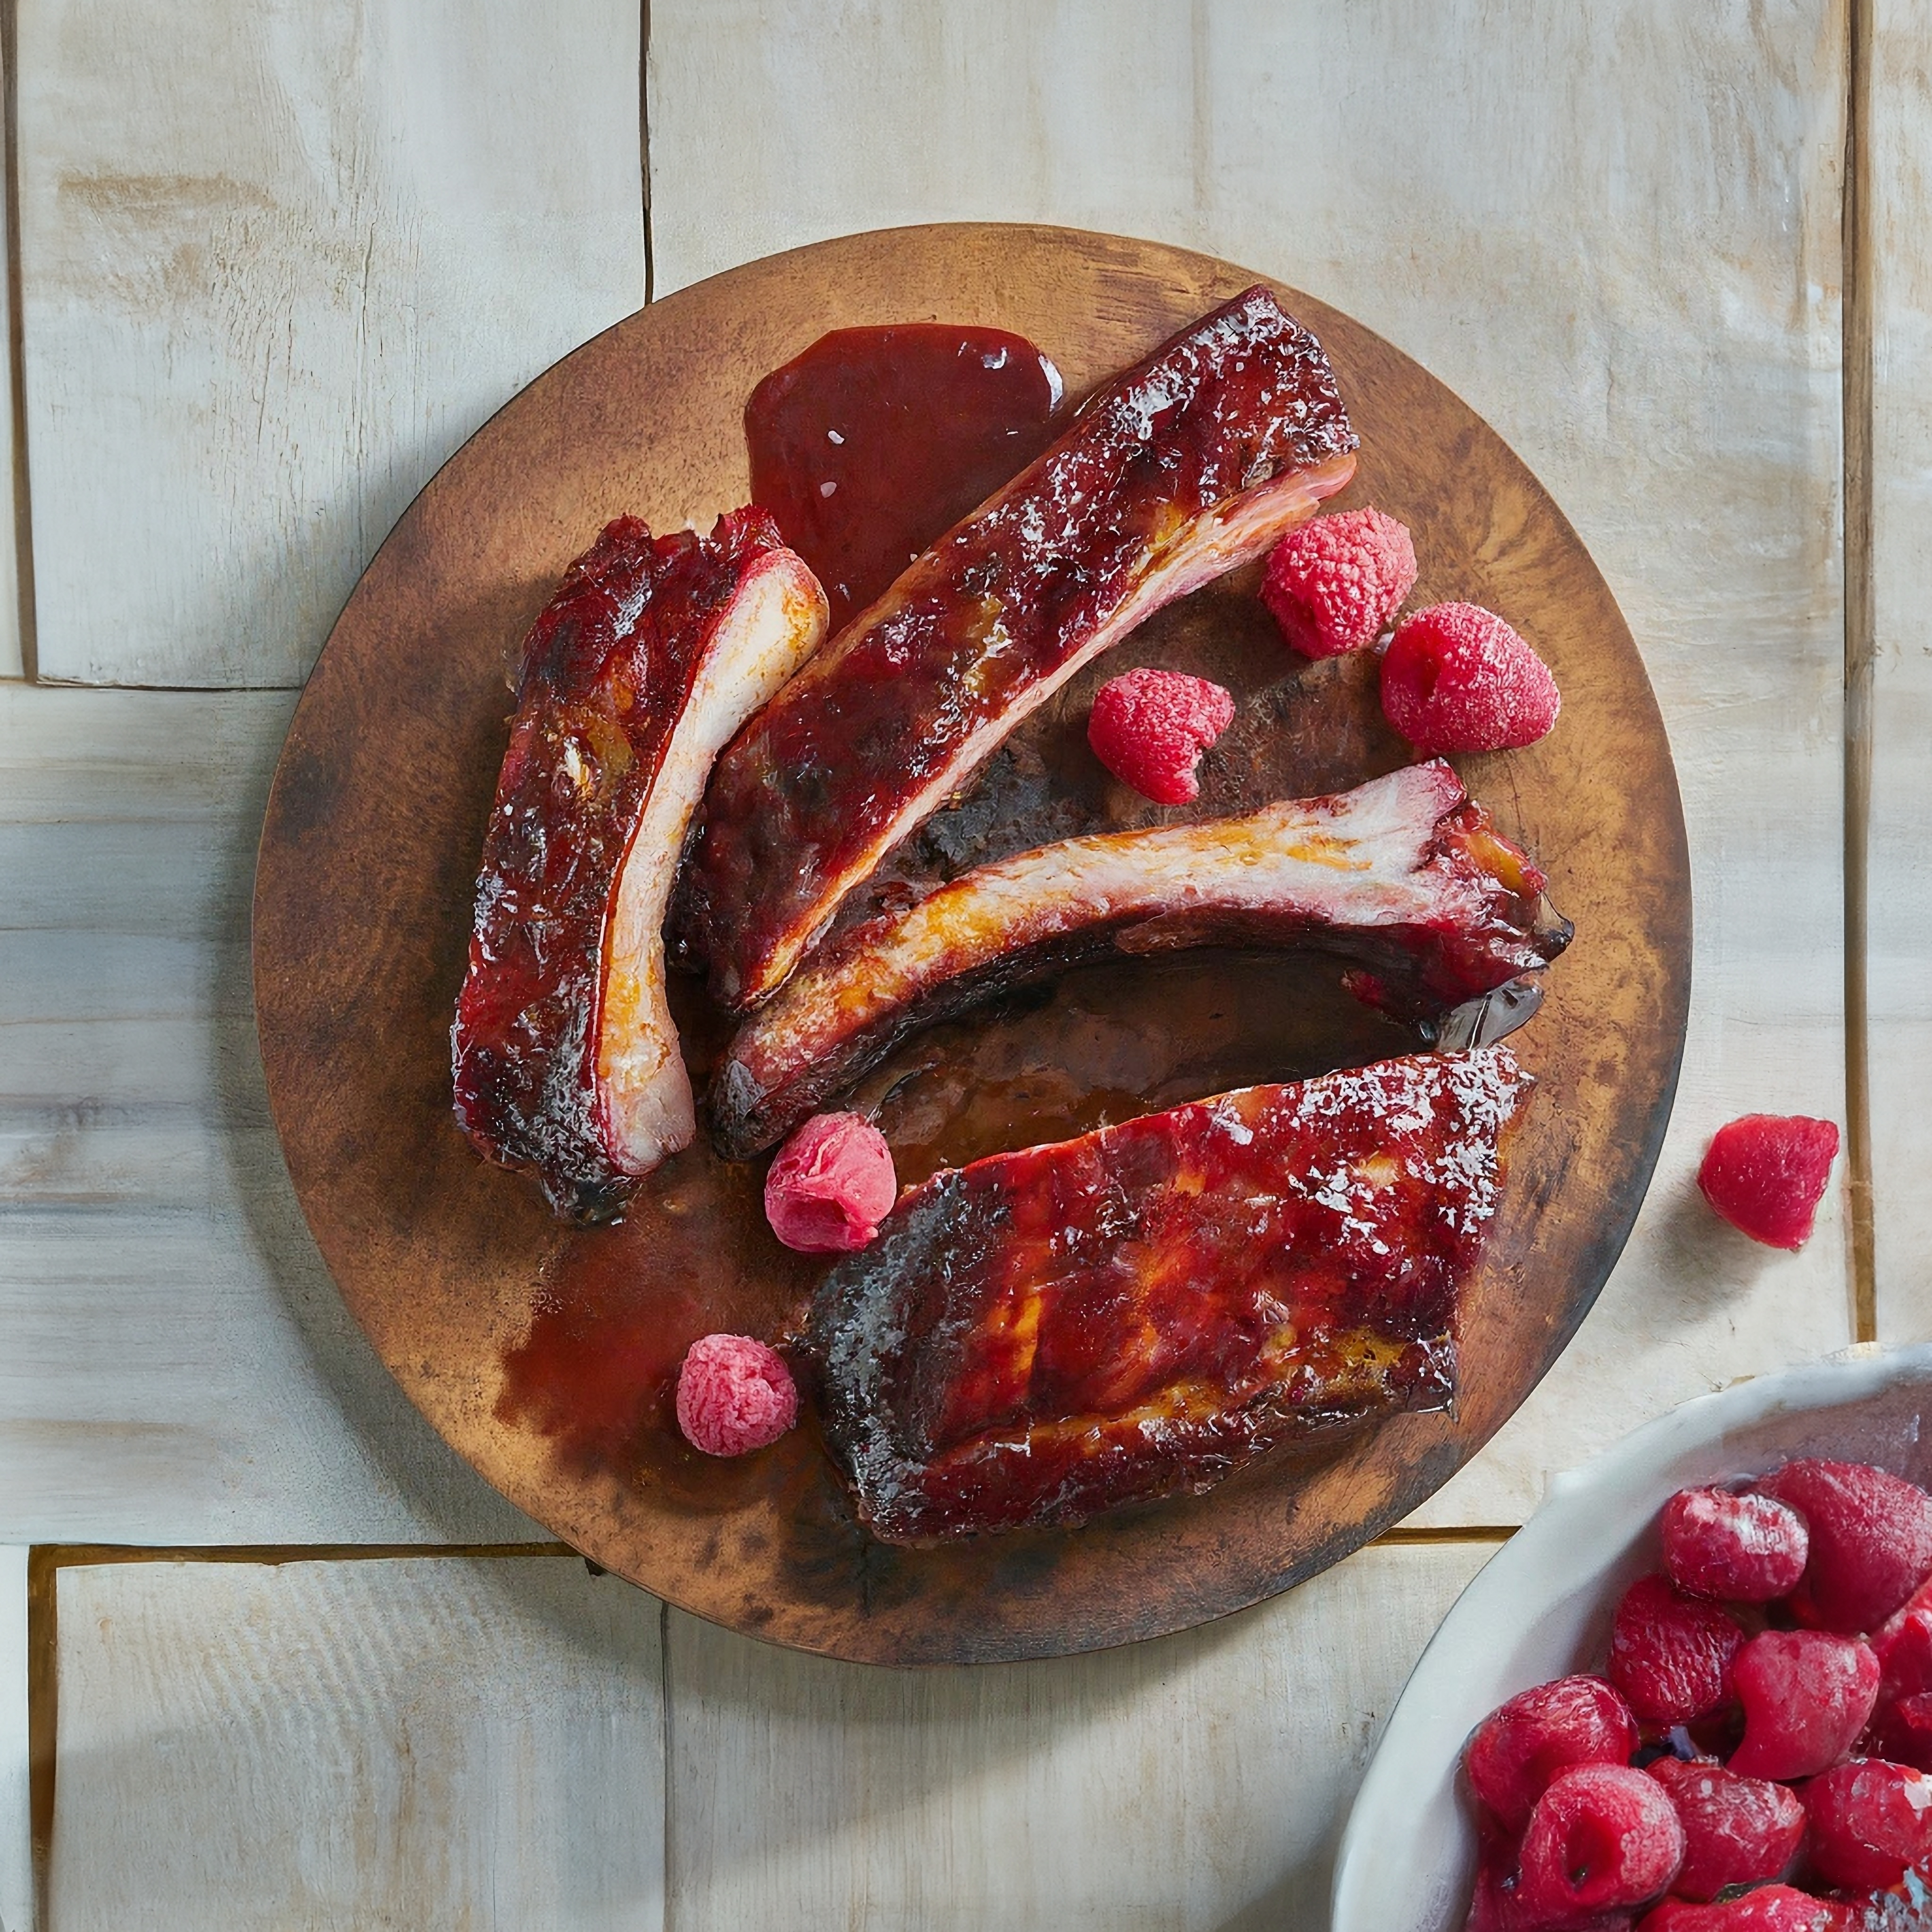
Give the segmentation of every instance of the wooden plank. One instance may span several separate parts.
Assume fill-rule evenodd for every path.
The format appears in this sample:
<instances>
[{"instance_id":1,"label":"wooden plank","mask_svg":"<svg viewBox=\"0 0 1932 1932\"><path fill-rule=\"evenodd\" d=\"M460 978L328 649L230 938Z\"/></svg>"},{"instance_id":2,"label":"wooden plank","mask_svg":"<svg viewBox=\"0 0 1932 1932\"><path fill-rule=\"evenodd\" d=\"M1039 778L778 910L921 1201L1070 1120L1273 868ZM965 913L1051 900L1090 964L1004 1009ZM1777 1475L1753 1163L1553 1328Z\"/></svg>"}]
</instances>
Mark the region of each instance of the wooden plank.
<instances>
[{"instance_id":1,"label":"wooden plank","mask_svg":"<svg viewBox=\"0 0 1932 1932\"><path fill-rule=\"evenodd\" d=\"M401 1396L346 1314L299 1216L267 1116L249 994L247 924L253 850L268 776L292 703L287 696L85 692L0 685L0 872L9 887L0 913L0 1540L26 1542L503 1541L541 1534L448 1451Z\"/></svg>"},{"instance_id":2,"label":"wooden plank","mask_svg":"<svg viewBox=\"0 0 1932 1932\"><path fill-rule=\"evenodd\" d=\"M34 1925L28 1759L28 1718L27 1684L27 1550L18 1546L0 1547L0 1927L26 1932Z\"/></svg>"},{"instance_id":3,"label":"wooden plank","mask_svg":"<svg viewBox=\"0 0 1932 1932\"><path fill-rule=\"evenodd\" d=\"M299 684L361 567L423 481L484 417L551 361L638 304L644 283L638 88L640 13L634 0L571 0L541 8L420 0L372 10L342 0L293 10L240 0L178 10L154 0L42 0L20 9L19 112L22 274L40 673L46 679L184 686Z\"/></svg>"},{"instance_id":4,"label":"wooden plank","mask_svg":"<svg viewBox=\"0 0 1932 1932\"><path fill-rule=\"evenodd\" d=\"M1926 967L1932 952L1932 843L1926 830L1932 801L1932 646L1924 621L1932 583L1932 257L1923 219L1932 184L1932 98L1922 14L1902 0L1878 0L1874 10L1868 158L1874 403L1870 433L1874 655L1868 858L1869 1058L1878 1327L1881 1340L1899 1342L1932 1335L1932 1208L1924 1179L1932 1164L1932 993Z\"/></svg>"},{"instance_id":5,"label":"wooden plank","mask_svg":"<svg viewBox=\"0 0 1932 1932\"><path fill-rule=\"evenodd\" d=\"M987 214L1112 228L1194 244L1271 272L1349 310L1416 356L1494 422L1550 487L1592 547L1643 648L1676 747L1698 890L1695 1008L1675 1124L1633 1243L1580 1339L1513 1426L1418 1519L1426 1522L1514 1521L1535 1504L1546 1478L1677 1400L1850 1340L1852 1286L1837 1196L1802 1256L1774 1258L1708 1220L1690 1185L1705 1138L1725 1118L1756 1109L1840 1114L1843 1102L1838 289L1844 70L1842 10L1818 0L1761 15L1654 1L1555 12L1530 0L1341 9L1310 0L1234 0L1185 10L1136 0L914 10L856 0L825 16L734 0L655 0L649 72L654 262L664 290L750 256L845 229Z\"/></svg>"},{"instance_id":6,"label":"wooden plank","mask_svg":"<svg viewBox=\"0 0 1932 1932\"><path fill-rule=\"evenodd\" d=\"M245 1564L140 1563L64 1568L58 1573L58 1720L49 1932L121 1932L134 1925L284 1932L368 1924L658 1932L663 1922L664 1738L658 1604L615 1579L594 1580L574 1558L521 1557Z\"/></svg>"},{"instance_id":7,"label":"wooden plank","mask_svg":"<svg viewBox=\"0 0 1932 1932\"><path fill-rule=\"evenodd\" d=\"M1246 1932L1324 1924L1334 1840L1383 1719L1429 1634L1495 1546L1466 1542L1373 1549L1272 1604L1179 1636L1055 1663L896 1672L778 1652L673 1612L668 1623L673 1808L668 1862L671 1924L760 1932L802 1925L954 1932L1105 1927L1111 1932Z\"/></svg>"}]
</instances>

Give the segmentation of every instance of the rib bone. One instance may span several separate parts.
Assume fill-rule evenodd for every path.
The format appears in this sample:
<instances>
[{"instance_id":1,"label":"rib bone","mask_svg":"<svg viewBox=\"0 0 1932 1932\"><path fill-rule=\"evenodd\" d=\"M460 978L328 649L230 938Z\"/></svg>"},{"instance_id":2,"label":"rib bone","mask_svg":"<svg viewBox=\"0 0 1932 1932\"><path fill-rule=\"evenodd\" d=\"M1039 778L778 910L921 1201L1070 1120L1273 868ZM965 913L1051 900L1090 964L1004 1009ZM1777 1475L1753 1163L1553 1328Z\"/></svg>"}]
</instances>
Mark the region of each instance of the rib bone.
<instances>
[{"instance_id":1,"label":"rib bone","mask_svg":"<svg viewBox=\"0 0 1932 1932\"><path fill-rule=\"evenodd\" d=\"M1400 1018L1424 1022L1549 962L1567 944L1571 931L1540 899L1544 878L1523 854L1494 831L1447 763L1409 766L1338 796L1276 804L1244 817L1070 839L968 872L905 911L858 927L804 967L740 1029L707 1100L712 1137L727 1157L742 1158L776 1142L827 1100L854 1083L910 1034L993 995L1114 951L1148 954L1212 944L1305 946L1340 954L1361 968L1352 983Z\"/></svg>"}]
</instances>

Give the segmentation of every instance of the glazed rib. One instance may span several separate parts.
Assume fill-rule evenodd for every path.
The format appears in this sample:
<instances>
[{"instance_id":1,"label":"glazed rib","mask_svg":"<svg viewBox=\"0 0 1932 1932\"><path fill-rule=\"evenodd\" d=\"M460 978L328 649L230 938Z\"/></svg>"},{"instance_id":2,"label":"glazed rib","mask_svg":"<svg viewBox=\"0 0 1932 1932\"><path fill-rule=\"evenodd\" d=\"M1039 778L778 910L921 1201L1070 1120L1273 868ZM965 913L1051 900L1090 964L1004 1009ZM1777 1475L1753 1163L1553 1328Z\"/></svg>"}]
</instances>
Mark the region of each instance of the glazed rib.
<instances>
[{"instance_id":1,"label":"glazed rib","mask_svg":"<svg viewBox=\"0 0 1932 1932\"><path fill-rule=\"evenodd\" d=\"M1060 1143L943 1171L902 1198L871 1247L842 1262L820 1286L806 1336L828 1443L853 1486L861 1520L882 1541L915 1544L1025 1526L1070 1526L1114 1504L1208 1487L1274 1447L1382 1412L1445 1406L1454 1392L1456 1291L1477 1258L1498 1198L1501 1138L1531 1082L1502 1046L1462 1055L1410 1057L1292 1085L1252 1087Z\"/></svg>"},{"instance_id":2,"label":"glazed rib","mask_svg":"<svg viewBox=\"0 0 1932 1932\"><path fill-rule=\"evenodd\" d=\"M740 1029L707 1099L712 1138L727 1158L745 1158L776 1142L831 1096L852 1084L914 1030L957 1015L982 999L1111 952L1150 953L1214 944L1312 946L1359 962L1354 983L1400 1018L1424 1021L1549 962L1567 945L1572 930L1541 901L1544 879L1522 852L1496 832L1444 761L1405 768L1340 795L1276 804L1246 816L1071 839L968 872L905 911L867 922L808 962Z\"/></svg>"},{"instance_id":3,"label":"glazed rib","mask_svg":"<svg viewBox=\"0 0 1932 1932\"><path fill-rule=\"evenodd\" d=\"M1158 609L1254 556L1348 482L1356 445L1321 346L1258 286L1182 331L1146 361L1096 393L1052 448L924 554L741 732L720 760L706 794L703 830L682 889L676 926L684 950L708 966L714 995L734 1010L764 1000L784 980L852 889L870 875L889 849L959 789L1018 723L1086 663Z\"/></svg>"},{"instance_id":4,"label":"glazed rib","mask_svg":"<svg viewBox=\"0 0 1932 1932\"><path fill-rule=\"evenodd\" d=\"M580 1220L614 1213L635 1180L692 1138L695 1125L691 1090L665 996L662 918L688 822L718 748L823 639L826 604L818 582L763 511L746 508L721 518L708 538L687 532L657 538L636 518L614 520L570 569L525 642L512 725L484 843L468 962L452 1034L455 1113L465 1132L490 1160L532 1171L557 1212Z\"/></svg>"}]
</instances>

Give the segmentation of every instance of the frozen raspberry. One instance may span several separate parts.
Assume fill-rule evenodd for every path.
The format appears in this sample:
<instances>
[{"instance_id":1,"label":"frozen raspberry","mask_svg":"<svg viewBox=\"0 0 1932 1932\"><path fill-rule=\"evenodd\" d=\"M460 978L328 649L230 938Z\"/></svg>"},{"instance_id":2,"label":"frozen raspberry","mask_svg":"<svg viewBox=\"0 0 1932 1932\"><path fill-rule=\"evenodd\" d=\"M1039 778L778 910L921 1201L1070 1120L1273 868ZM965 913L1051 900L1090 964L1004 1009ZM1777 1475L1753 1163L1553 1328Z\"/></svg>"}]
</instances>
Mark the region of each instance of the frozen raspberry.
<instances>
[{"instance_id":1,"label":"frozen raspberry","mask_svg":"<svg viewBox=\"0 0 1932 1932\"><path fill-rule=\"evenodd\" d=\"M770 1165L764 1186L764 1210L776 1236L787 1247L806 1252L848 1252L869 1244L896 1199L896 1181L890 1148L879 1129L857 1114L839 1113L814 1116L795 1131Z\"/></svg>"},{"instance_id":2,"label":"frozen raspberry","mask_svg":"<svg viewBox=\"0 0 1932 1932\"><path fill-rule=\"evenodd\" d=\"M1857 1932L1863 1921L1853 1907L1818 1898L1784 1884L1758 1887L1739 1898L1720 1904L1690 1903L1674 1897L1664 1900L1639 1922L1636 1932Z\"/></svg>"},{"instance_id":3,"label":"frozen raspberry","mask_svg":"<svg viewBox=\"0 0 1932 1932\"><path fill-rule=\"evenodd\" d=\"M1876 1888L1898 1884L1909 1868L1932 1874L1932 1778L1912 1768L1873 1759L1854 1759L1809 1781L1801 1794L1810 1822L1808 1854L1819 1876L1840 1888Z\"/></svg>"},{"instance_id":4,"label":"frozen raspberry","mask_svg":"<svg viewBox=\"0 0 1932 1932\"><path fill-rule=\"evenodd\" d=\"M1785 1780L1808 1777L1828 1768L1846 1754L1871 1714L1879 1687L1880 1668L1875 1654L1864 1643L1822 1632L1768 1630L1750 1640L1738 1652L1733 1664L1733 1679L1746 1716L1743 1739L1730 1759L1729 1768L1745 1777Z\"/></svg>"},{"instance_id":5,"label":"frozen raspberry","mask_svg":"<svg viewBox=\"0 0 1932 1932\"><path fill-rule=\"evenodd\" d=\"M1417 563L1410 533L1402 523L1371 507L1324 516L1289 531L1276 544L1269 557L1261 594L1290 646L1307 658L1320 658L1342 655L1371 643L1390 622L1415 583Z\"/></svg>"},{"instance_id":6,"label":"frozen raspberry","mask_svg":"<svg viewBox=\"0 0 1932 1932\"><path fill-rule=\"evenodd\" d=\"M1684 1851L1684 1834L1670 1801L1655 1780L1624 1766L1594 1765L1575 1767L1558 1775L1535 1804L1526 1829L1520 1853L1520 1900L1529 1922L1552 1926L1646 1903L1664 1891L1679 1867Z\"/></svg>"},{"instance_id":7,"label":"frozen raspberry","mask_svg":"<svg viewBox=\"0 0 1932 1932\"><path fill-rule=\"evenodd\" d=\"M1199 796L1196 770L1201 752L1214 744L1234 718L1234 704L1228 691L1210 681L1180 673L1143 668L1125 673L1102 686L1094 700L1088 724L1088 741L1096 757L1113 776L1156 803L1174 805L1191 802Z\"/></svg>"},{"instance_id":8,"label":"frozen raspberry","mask_svg":"<svg viewBox=\"0 0 1932 1932\"><path fill-rule=\"evenodd\" d=\"M1924 1583L1868 1639L1881 1664L1884 1692L1894 1696L1932 1690L1932 1582Z\"/></svg>"},{"instance_id":9,"label":"frozen raspberry","mask_svg":"<svg viewBox=\"0 0 1932 1932\"><path fill-rule=\"evenodd\" d=\"M1517 1830L1505 1830L1489 1811L1478 1808L1477 1820L1478 1841L1478 1870L1470 1906L1462 1932L1526 1932L1519 1898L1520 1881L1516 1869L1516 1850L1520 1834Z\"/></svg>"},{"instance_id":10,"label":"frozen raspberry","mask_svg":"<svg viewBox=\"0 0 1932 1932\"><path fill-rule=\"evenodd\" d=\"M1730 1122L1714 1133L1698 1170L1698 1185L1715 1213L1750 1238L1768 1245L1795 1252L1808 1239L1839 1144L1839 1130L1830 1120L1753 1114Z\"/></svg>"},{"instance_id":11,"label":"frozen raspberry","mask_svg":"<svg viewBox=\"0 0 1932 1932\"><path fill-rule=\"evenodd\" d=\"M1537 1798L1557 1773L1577 1764L1594 1762L1626 1764L1638 1744L1637 1726L1623 1700L1610 1685L1597 1677L1577 1676L1539 1685L1508 1700L1479 1726L1466 1750L1466 1770L1474 1793L1504 1825L1515 1830L1524 1824Z\"/></svg>"},{"instance_id":12,"label":"frozen raspberry","mask_svg":"<svg viewBox=\"0 0 1932 1932\"><path fill-rule=\"evenodd\" d=\"M1761 1604L1786 1595L1803 1575L1808 1545L1805 1522L1795 1510L1768 1496L1707 1488L1680 1490L1666 1503L1660 1522L1666 1566L1679 1588L1691 1594L1732 1602Z\"/></svg>"},{"instance_id":13,"label":"frozen raspberry","mask_svg":"<svg viewBox=\"0 0 1932 1932\"><path fill-rule=\"evenodd\" d=\"M1757 1489L1797 1510L1806 1519L1810 1551L1800 1594L1792 1606L1801 1621L1846 1634L1876 1630L1932 1573L1932 1496L1904 1478L1861 1464L1802 1458L1791 1462L1759 1483Z\"/></svg>"},{"instance_id":14,"label":"frozen raspberry","mask_svg":"<svg viewBox=\"0 0 1932 1932\"><path fill-rule=\"evenodd\" d=\"M1932 1588L1923 1586L1911 1600L1894 1615L1870 1640L1881 1666L1881 1683L1876 1705L1861 1752L1932 1772Z\"/></svg>"},{"instance_id":15,"label":"frozen raspberry","mask_svg":"<svg viewBox=\"0 0 1932 1932\"><path fill-rule=\"evenodd\" d=\"M1433 606L1407 617L1396 628L1382 665L1380 694L1389 723L1420 750L1426 752L1480 752L1528 746L1546 735L1556 722L1561 699L1553 676L1528 644L1502 619L1476 605L1452 602Z\"/></svg>"},{"instance_id":16,"label":"frozen raspberry","mask_svg":"<svg viewBox=\"0 0 1932 1932\"><path fill-rule=\"evenodd\" d=\"M1794 1794L1782 1784L1739 1776L1713 1762L1689 1762L1666 1757L1650 1763L1646 1770L1663 1787L1676 1811L1685 1837L1684 1859L1672 1885L1672 1893L1692 1900L1709 1901L1729 1886L1760 1883L1782 1877L1794 1859L1805 1828L1805 1808Z\"/></svg>"},{"instance_id":17,"label":"frozen raspberry","mask_svg":"<svg viewBox=\"0 0 1932 1932\"><path fill-rule=\"evenodd\" d=\"M1684 1596L1664 1575L1641 1577L1630 1586L1617 1610L1612 1625L1608 1675L1640 1722L1660 1726L1687 1724L1722 1708L1732 1698L1731 1663L1744 1636L1736 1620L1717 1605Z\"/></svg>"},{"instance_id":18,"label":"frozen raspberry","mask_svg":"<svg viewBox=\"0 0 1932 1932\"><path fill-rule=\"evenodd\" d=\"M1882 1692L1860 1750L1922 1771L1932 1772L1932 1693L1917 1692L1888 1699Z\"/></svg>"},{"instance_id":19,"label":"frozen raspberry","mask_svg":"<svg viewBox=\"0 0 1932 1932\"><path fill-rule=\"evenodd\" d=\"M770 1346L752 1336L714 1333L694 1342L685 1357L678 1378L675 1408L680 1427L692 1444L708 1455L730 1457L768 1446L788 1432L796 1421L798 1392L784 1360Z\"/></svg>"}]
</instances>

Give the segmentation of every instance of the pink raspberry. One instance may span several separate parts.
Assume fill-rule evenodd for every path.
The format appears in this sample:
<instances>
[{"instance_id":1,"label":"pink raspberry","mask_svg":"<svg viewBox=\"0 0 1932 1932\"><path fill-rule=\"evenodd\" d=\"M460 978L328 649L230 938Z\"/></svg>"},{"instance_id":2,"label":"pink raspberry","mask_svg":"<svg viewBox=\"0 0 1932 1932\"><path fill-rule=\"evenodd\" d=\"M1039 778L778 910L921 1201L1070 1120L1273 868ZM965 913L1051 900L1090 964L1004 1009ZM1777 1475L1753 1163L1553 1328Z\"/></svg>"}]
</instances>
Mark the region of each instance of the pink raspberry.
<instances>
[{"instance_id":1,"label":"pink raspberry","mask_svg":"<svg viewBox=\"0 0 1932 1932\"><path fill-rule=\"evenodd\" d=\"M1814 1459L1794 1460L1758 1483L1757 1489L1797 1510L1806 1520L1810 1546L1803 1584L1792 1606L1799 1621L1846 1634L1877 1630L1932 1574L1932 1496L1905 1479L1868 1466Z\"/></svg>"},{"instance_id":2,"label":"pink raspberry","mask_svg":"<svg viewBox=\"0 0 1932 1932\"><path fill-rule=\"evenodd\" d=\"M1687 1724L1720 1708L1732 1700L1731 1664L1744 1637L1738 1623L1718 1606L1681 1594L1666 1576L1654 1574L1640 1578L1630 1586L1615 1612L1607 1673L1640 1722L1660 1726Z\"/></svg>"},{"instance_id":3,"label":"pink raspberry","mask_svg":"<svg viewBox=\"0 0 1932 1932\"><path fill-rule=\"evenodd\" d=\"M1398 625L1381 669L1381 695L1385 715L1395 729L1424 753L1481 752L1528 746L1547 734L1556 721L1562 700L1553 675L1529 646L1504 620L1474 604L1448 602L1414 614Z\"/></svg>"},{"instance_id":4,"label":"pink raspberry","mask_svg":"<svg viewBox=\"0 0 1932 1932\"><path fill-rule=\"evenodd\" d=\"M1684 1832L1684 1860L1672 1884L1673 1894L1694 1900L1709 1901L1729 1886L1760 1883L1782 1877L1796 1856L1805 1828L1805 1808L1783 1784L1738 1776L1714 1762L1688 1762L1664 1757L1646 1767L1670 1798Z\"/></svg>"},{"instance_id":5,"label":"pink raspberry","mask_svg":"<svg viewBox=\"0 0 1932 1932\"><path fill-rule=\"evenodd\" d=\"M1864 1921L1852 1906L1816 1898L1784 1884L1758 1887L1739 1898L1720 1904L1690 1903L1674 1897L1665 1900L1639 1922L1636 1932L1858 1932Z\"/></svg>"},{"instance_id":6,"label":"pink raspberry","mask_svg":"<svg viewBox=\"0 0 1932 1932\"><path fill-rule=\"evenodd\" d=\"M769 1446L792 1428L796 1417L797 1391L790 1371L778 1352L754 1337L715 1333L694 1342L684 1358L678 1378L675 1407L680 1427L692 1444L708 1455L730 1457Z\"/></svg>"},{"instance_id":7,"label":"pink raspberry","mask_svg":"<svg viewBox=\"0 0 1932 1932\"><path fill-rule=\"evenodd\" d=\"M1365 508L1322 517L1289 531L1276 543L1268 560L1261 593L1288 644L1304 656L1318 659L1344 654L1374 641L1414 586L1418 566L1410 533L1401 522L1373 508Z\"/></svg>"},{"instance_id":8,"label":"pink raspberry","mask_svg":"<svg viewBox=\"0 0 1932 1932\"><path fill-rule=\"evenodd\" d=\"M1796 1586L1804 1571L1809 1545L1804 1521L1793 1509L1768 1496L1712 1489L1690 1489L1678 1492L1666 1503L1660 1522L1666 1566L1679 1588L1691 1594L1736 1603L1766 1604L1784 1595Z\"/></svg>"},{"instance_id":9,"label":"pink raspberry","mask_svg":"<svg viewBox=\"0 0 1932 1932\"><path fill-rule=\"evenodd\" d=\"M1808 1854L1818 1875L1832 1885L1848 1888L1881 1888L1898 1884L1909 1869L1932 1874L1932 1778L1915 1769L1874 1759L1853 1759L1810 1780L1801 1794L1810 1822Z\"/></svg>"},{"instance_id":10,"label":"pink raspberry","mask_svg":"<svg viewBox=\"0 0 1932 1932\"><path fill-rule=\"evenodd\" d=\"M1190 802L1199 796L1196 770L1202 751L1214 744L1234 718L1234 703L1226 689L1205 680L1176 672L1144 668L1125 673L1104 684L1094 699L1087 734L1095 755L1113 776L1156 803L1173 805Z\"/></svg>"},{"instance_id":11,"label":"pink raspberry","mask_svg":"<svg viewBox=\"0 0 1932 1932\"><path fill-rule=\"evenodd\" d=\"M1575 1767L1556 1777L1533 1809L1520 1850L1520 1900L1528 1922L1554 1927L1643 1904L1664 1892L1678 1868L1684 1852L1684 1834L1669 1799L1655 1780L1629 1767L1599 1764Z\"/></svg>"},{"instance_id":12,"label":"pink raspberry","mask_svg":"<svg viewBox=\"0 0 1932 1932\"><path fill-rule=\"evenodd\" d=\"M1875 1654L1865 1644L1823 1632L1767 1630L1747 1641L1734 1660L1733 1679L1746 1716L1744 1737L1729 1761L1729 1768L1742 1776L1789 1780L1823 1772L1845 1756L1872 1713L1879 1688L1880 1670Z\"/></svg>"},{"instance_id":13,"label":"pink raspberry","mask_svg":"<svg viewBox=\"0 0 1932 1932\"><path fill-rule=\"evenodd\" d=\"M1498 1820L1514 1831L1524 1825L1537 1798L1558 1772L1586 1762L1626 1764L1639 1744L1637 1726L1623 1700L1610 1684L1594 1676L1576 1676L1538 1685L1507 1701L1478 1726L1466 1749L1466 1768L1472 1790Z\"/></svg>"},{"instance_id":14,"label":"pink raspberry","mask_svg":"<svg viewBox=\"0 0 1932 1932\"><path fill-rule=\"evenodd\" d=\"M1794 1252L1808 1240L1839 1145L1839 1132L1834 1123L1816 1118L1751 1114L1729 1123L1714 1134L1699 1169L1697 1183L1714 1211L1755 1241Z\"/></svg>"},{"instance_id":15,"label":"pink raspberry","mask_svg":"<svg viewBox=\"0 0 1932 1932\"><path fill-rule=\"evenodd\" d=\"M868 1245L896 1199L897 1186L891 1150L883 1134L870 1122L854 1113L815 1115L796 1129L768 1169L764 1190L764 1210L776 1236L785 1246L804 1252L845 1252Z\"/></svg>"}]
</instances>

